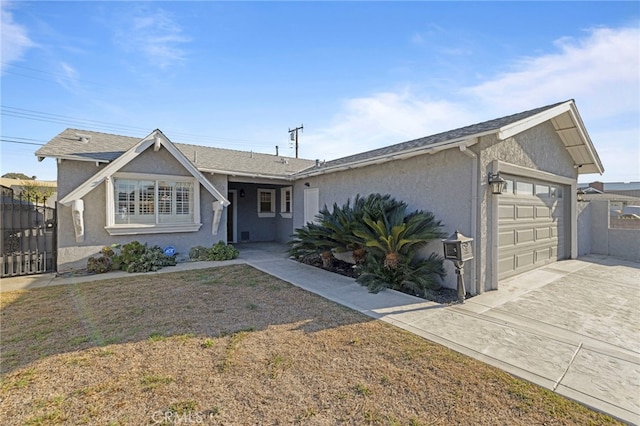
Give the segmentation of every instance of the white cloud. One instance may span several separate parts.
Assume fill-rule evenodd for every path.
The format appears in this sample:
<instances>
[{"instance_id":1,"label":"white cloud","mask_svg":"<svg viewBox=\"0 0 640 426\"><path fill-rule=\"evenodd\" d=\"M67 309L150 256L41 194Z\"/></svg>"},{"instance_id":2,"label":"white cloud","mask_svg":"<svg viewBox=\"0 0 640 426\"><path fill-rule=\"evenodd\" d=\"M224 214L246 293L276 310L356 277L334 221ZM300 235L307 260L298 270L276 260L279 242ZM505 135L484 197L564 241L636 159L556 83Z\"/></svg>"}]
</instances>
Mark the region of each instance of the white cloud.
<instances>
[{"instance_id":1,"label":"white cloud","mask_svg":"<svg viewBox=\"0 0 640 426\"><path fill-rule=\"evenodd\" d=\"M27 50L36 45L28 36L26 27L13 21L13 14L7 9L11 7L9 2L2 1L0 4L1 21L0 26L1 54L3 64L0 64L1 70L4 71L6 65L21 60Z\"/></svg>"},{"instance_id":2,"label":"white cloud","mask_svg":"<svg viewBox=\"0 0 640 426\"><path fill-rule=\"evenodd\" d=\"M528 57L520 60L515 64L513 70L498 76L477 86L466 89L467 94L477 99L479 103L486 105L500 105L508 110L513 111L572 98L575 99L582 111L597 117L605 117L623 112L638 111L639 101L640 50L640 30L636 27L618 29L600 28L591 30L584 39L563 38L554 42L560 52L536 57Z\"/></svg>"},{"instance_id":3,"label":"white cloud","mask_svg":"<svg viewBox=\"0 0 640 426\"><path fill-rule=\"evenodd\" d=\"M302 156L308 158L331 159L440 132L568 99L575 99L596 147L601 154L605 169L615 172L616 180L640 179L640 148L638 141L640 130L640 90L639 86L640 64L640 30L636 27L614 29L598 28L588 31L582 39L565 38L555 41L558 52L534 57L526 57L504 66L510 66L511 70L472 87L451 88L450 94L455 94L456 100L452 101L430 98L407 88L394 92L379 93L345 101L329 126L307 136ZM619 137L610 137L614 130Z\"/></svg>"},{"instance_id":4,"label":"white cloud","mask_svg":"<svg viewBox=\"0 0 640 426\"><path fill-rule=\"evenodd\" d=\"M306 136L304 150L301 155L308 158L332 159L424 136L440 131L444 131L472 121L472 115L465 111L463 106L451 102L422 99L407 88L398 93L387 92L375 94L369 97L358 98L345 101L341 113L335 116L332 125L313 134Z\"/></svg>"},{"instance_id":5,"label":"white cloud","mask_svg":"<svg viewBox=\"0 0 640 426\"><path fill-rule=\"evenodd\" d=\"M116 35L118 43L127 51L144 55L149 60L160 68L165 68L186 59L186 51L182 48L183 44L189 42L190 38L183 35L183 31L179 24L173 20L169 14L161 9L149 13L146 9L141 9L131 19L126 21Z\"/></svg>"}]
</instances>

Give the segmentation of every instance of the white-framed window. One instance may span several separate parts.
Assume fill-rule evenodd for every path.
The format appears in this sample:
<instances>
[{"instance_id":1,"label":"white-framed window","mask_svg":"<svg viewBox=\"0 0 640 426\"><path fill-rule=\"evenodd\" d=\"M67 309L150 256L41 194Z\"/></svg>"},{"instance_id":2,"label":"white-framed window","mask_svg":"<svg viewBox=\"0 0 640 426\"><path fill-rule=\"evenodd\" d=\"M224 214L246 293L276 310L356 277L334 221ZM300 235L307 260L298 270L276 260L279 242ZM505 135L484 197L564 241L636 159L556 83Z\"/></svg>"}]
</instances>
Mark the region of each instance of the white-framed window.
<instances>
[{"instance_id":1,"label":"white-framed window","mask_svg":"<svg viewBox=\"0 0 640 426\"><path fill-rule=\"evenodd\" d=\"M281 208L280 213L283 218L292 218L292 187L281 188Z\"/></svg>"},{"instance_id":2,"label":"white-framed window","mask_svg":"<svg viewBox=\"0 0 640 426\"><path fill-rule=\"evenodd\" d=\"M276 204L275 189L260 189L260 187L257 191L257 209L258 217L262 218L271 217L275 217L276 209Z\"/></svg>"},{"instance_id":3,"label":"white-framed window","mask_svg":"<svg viewBox=\"0 0 640 426\"><path fill-rule=\"evenodd\" d=\"M187 232L196 231L201 227L199 205L199 182L191 176L178 176L154 175L135 173L118 173L107 179L107 220L106 229L112 235L122 235L148 233Z\"/></svg>"}]
</instances>

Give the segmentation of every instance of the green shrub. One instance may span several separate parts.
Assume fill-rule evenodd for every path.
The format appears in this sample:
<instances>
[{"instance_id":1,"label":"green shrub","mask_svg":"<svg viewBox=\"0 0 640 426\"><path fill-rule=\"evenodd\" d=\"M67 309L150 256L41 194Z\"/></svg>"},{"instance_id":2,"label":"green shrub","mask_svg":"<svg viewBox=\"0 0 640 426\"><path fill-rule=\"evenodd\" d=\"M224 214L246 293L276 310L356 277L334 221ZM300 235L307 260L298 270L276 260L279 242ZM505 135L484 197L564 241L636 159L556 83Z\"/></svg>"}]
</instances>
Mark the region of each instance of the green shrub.
<instances>
[{"instance_id":1,"label":"green shrub","mask_svg":"<svg viewBox=\"0 0 640 426\"><path fill-rule=\"evenodd\" d=\"M207 260L208 248L203 246L196 246L191 248L189 252L189 256L190 260L195 261L202 261Z\"/></svg>"},{"instance_id":2,"label":"green shrub","mask_svg":"<svg viewBox=\"0 0 640 426\"><path fill-rule=\"evenodd\" d=\"M362 224L365 217L380 218L397 208L407 204L396 200L389 195L371 194L366 197L361 197L358 193L352 207L350 198L344 205L339 206L335 202L331 211L326 206L316 215L317 223L307 223L304 227L294 230L293 240L289 242L290 247L289 254L298 260L309 255L323 253L325 257L333 252L353 251L356 263L363 263L366 253L362 238L358 237L355 232Z\"/></svg>"},{"instance_id":3,"label":"green shrub","mask_svg":"<svg viewBox=\"0 0 640 426\"><path fill-rule=\"evenodd\" d=\"M357 278L358 282L368 287L370 291L375 292L387 287L413 294L423 293L438 286L437 277L442 278L446 275L443 265L443 258L433 253L424 260L419 253L431 240L444 237L441 224L431 212L417 211L407 214L407 204L401 203L386 211L378 218L365 214L363 222L355 231L356 235L361 238L368 251L368 256L362 268L362 274Z\"/></svg>"},{"instance_id":4,"label":"green shrub","mask_svg":"<svg viewBox=\"0 0 640 426\"><path fill-rule=\"evenodd\" d=\"M103 255L98 257L89 257L87 264L87 271L93 273L105 273L112 270L113 263L111 258Z\"/></svg>"},{"instance_id":5,"label":"green shrub","mask_svg":"<svg viewBox=\"0 0 640 426\"><path fill-rule=\"evenodd\" d=\"M122 246L118 259L120 264L120 269L130 272L145 272L156 271L165 266L172 266L176 265L176 254L169 256L165 255L163 249L159 246L148 247L146 243L144 245L137 241L133 241Z\"/></svg>"},{"instance_id":6,"label":"green shrub","mask_svg":"<svg viewBox=\"0 0 640 426\"><path fill-rule=\"evenodd\" d=\"M190 249L189 256L191 260L202 260L217 261L230 260L234 259L239 255L239 251L231 245L225 244L225 241L220 241L211 247L207 248L203 246L196 246Z\"/></svg>"},{"instance_id":7,"label":"green shrub","mask_svg":"<svg viewBox=\"0 0 640 426\"><path fill-rule=\"evenodd\" d=\"M143 272L156 271L165 266L172 266L176 265L176 255L170 256L165 255L163 249L159 246L150 247L137 241L133 241L122 246L115 244L110 247L104 247L101 251L101 256L96 258L92 257L88 259L87 268L89 272L101 273L120 269L129 272ZM115 250L120 250L117 254Z\"/></svg>"},{"instance_id":8,"label":"green shrub","mask_svg":"<svg viewBox=\"0 0 640 426\"><path fill-rule=\"evenodd\" d=\"M371 194L366 197L357 196L352 207L349 200L341 207L334 203L332 212L325 206L316 217L318 223L308 223L303 227L295 230L294 238L290 243L289 253L297 259L314 254L321 254L324 260L334 252L349 250L353 251L358 270L361 274L356 281L367 286L373 293L385 288L391 288L415 294L438 285L438 277L442 278L445 274L442 257L434 254L425 259L421 259L420 250L433 240L444 237L441 224L431 212L417 211L407 213L407 204L396 200L389 195Z\"/></svg>"},{"instance_id":9,"label":"green shrub","mask_svg":"<svg viewBox=\"0 0 640 426\"><path fill-rule=\"evenodd\" d=\"M226 244L222 241L215 244L208 250L207 259L211 261L231 260L235 258L239 255L239 251L232 246Z\"/></svg>"},{"instance_id":10,"label":"green shrub","mask_svg":"<svg viewBox=\"0 0 640 426\"><path fill-rule=\"evenodd\" d=\"M93 273L105 273L110 271L114 269L118 269L118 264L114 265L114 261L115 253L111 247L105 247L101 251L99 257L89 257L87 264L87 271Z\"/></svg>"}]
</instances>

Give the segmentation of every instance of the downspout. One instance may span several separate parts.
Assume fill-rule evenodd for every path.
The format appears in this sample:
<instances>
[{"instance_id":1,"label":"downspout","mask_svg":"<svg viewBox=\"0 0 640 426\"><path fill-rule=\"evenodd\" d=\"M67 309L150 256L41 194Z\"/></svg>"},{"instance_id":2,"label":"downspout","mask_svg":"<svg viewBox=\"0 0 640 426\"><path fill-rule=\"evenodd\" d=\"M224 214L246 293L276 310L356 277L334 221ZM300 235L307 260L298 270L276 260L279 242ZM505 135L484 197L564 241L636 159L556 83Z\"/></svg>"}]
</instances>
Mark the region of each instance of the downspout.
<instances>
[{"instance_id":1,"label":"downspout","mask_svg":"<svg viewBox=\"0 0 640 426\"><path fill-rule=\"evenodd\" d=\"M473 294L481 294L483 289L478 285L477 278L477 272L479 263L480 239L477 230L478 195L478 156L465 145L460 145L459 147L460 151L472 159L471 178L471 213L470 228L471 236L474 240L472 245L474 258L473 263L473 268L470 269L470 281L472 285L471 292Z\"/></svg>"}]
</instances>

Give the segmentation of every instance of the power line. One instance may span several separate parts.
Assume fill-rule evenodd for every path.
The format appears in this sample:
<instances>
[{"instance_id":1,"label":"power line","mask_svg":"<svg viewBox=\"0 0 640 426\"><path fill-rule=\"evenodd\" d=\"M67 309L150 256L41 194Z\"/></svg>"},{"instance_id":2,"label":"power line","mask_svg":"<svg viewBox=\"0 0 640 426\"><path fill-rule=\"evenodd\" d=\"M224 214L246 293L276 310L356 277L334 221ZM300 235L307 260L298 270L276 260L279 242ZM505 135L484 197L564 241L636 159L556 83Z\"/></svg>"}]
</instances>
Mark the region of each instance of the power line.
<instances>
[{"instance_id":1,"label":"power line","mask_svg":"<svg viewBox=\"0 0 640 426\"><path fill-rule=\"evenodd\" d=\"M5 136L0 135L0 138L4 138L21 140L30 141L41 142L46 143L47 141L40 139L29 138L19 137L4 135Z\"/></svg>"},{"instance_id":2,"label":"power line","mask_svg":"<svg viewBox=\"0 0 640 426\"><path fill-rule=\"evenodd\" d=\"M4 66L8 66L39 73L49 75L63 79L71 81L87 83L97 86L106 88L110 88L110 86L100 83L92 81L80 79L75 77L59 73L55 73L34 68L17 65L5 62L0 62ZM3 72L29 78L56 83L61 83L57 80L43 78L25 74L18 73L14 71L4 69Z\"/></svg>"},{"instance_id":3,"label":"power line","mask_svg":"<svg viewBox=\"0 0 640 426\"><path fill-rule=\"evenodd\" d=\"M112 123L96 120L86 119L56 114L10 106L2 105L0 114L6 116L10 117L57 124L62 124L66 126L83 128L90 127L86 130L91 130L124 133L136 133L132 136L143 136L150 132L148 128ZM228 144L249 146L262 145L266 147L277 143L272 142L260 141L255 140L212 136L208 136L182 132L172 132L171 129L165 129L165 132L170 133L175 137L182 139L182 143L186 140L194 140L210 142L219 142L222 144Z\"/></svg>"},{"instance_id":4,"label":"power line","mask_svg":"<svg viewBox=\"0 0 640 426\"><path fill-rule=\"evenodd\" d=\"M7 106L2 106L2 115L10 117L57 124L62 124L67 126L80 127L91 126L91 130L113 132L140 132L130 136L142 136L148 133L150 129L133 126L111 123L95 120L85 119ZM219 144L247 146L254 147L258 145L266 147L270 147L278 143L275 142L246 139L200 135L182 132L174 132L169 129L165 129L165 133L169 133L185 142L191 141L210 142L221 142ZM71 81L83 82L102 87L110 87L93 81L79 79L68 75L62 74L0 61L3 67L12 67L33 72L49 75ZM58 81L20 73L5 69L4 72L24 77L50 82L59 83Z\"/></svg>"},{"instance_id":5,"label":"power line","mask_svg":"<svg viewBox=\"0 0 640 426\"><path fill-rule=\"evenodd\" d=\"M0 139L0 142L5 143L10 143L19 144L30 145L43 146L46 144L44 143L37 143L31 142L17 141L5 139Z\"/></svg>"}]
</instances>

